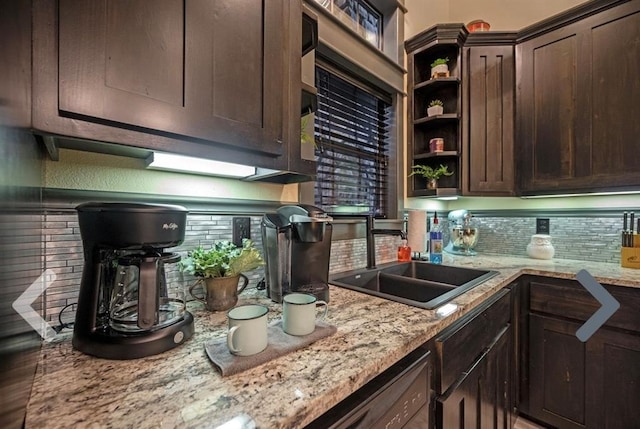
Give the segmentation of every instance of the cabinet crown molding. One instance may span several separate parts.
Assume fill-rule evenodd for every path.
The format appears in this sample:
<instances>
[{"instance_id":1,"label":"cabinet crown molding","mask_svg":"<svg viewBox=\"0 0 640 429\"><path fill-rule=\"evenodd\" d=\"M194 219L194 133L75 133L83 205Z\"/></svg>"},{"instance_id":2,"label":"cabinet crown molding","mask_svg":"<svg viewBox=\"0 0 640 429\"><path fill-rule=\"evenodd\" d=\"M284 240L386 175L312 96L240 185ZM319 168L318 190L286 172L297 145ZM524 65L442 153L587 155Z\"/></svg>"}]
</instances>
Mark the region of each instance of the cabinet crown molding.
<instances>
[{"instance_id":1,"label":"cabinet crown molding","mask_svg":"<svg viewBox=\"0 0 640 429\"><path fill-rule=\"evenodd\" d=\"M460 23L445 23L435 25L405 41L405 49L407 53L416 51L426 49L434 45L447 44L454 44L463 45L469 34L464 24Z\"/></svg>"}]
</instances>

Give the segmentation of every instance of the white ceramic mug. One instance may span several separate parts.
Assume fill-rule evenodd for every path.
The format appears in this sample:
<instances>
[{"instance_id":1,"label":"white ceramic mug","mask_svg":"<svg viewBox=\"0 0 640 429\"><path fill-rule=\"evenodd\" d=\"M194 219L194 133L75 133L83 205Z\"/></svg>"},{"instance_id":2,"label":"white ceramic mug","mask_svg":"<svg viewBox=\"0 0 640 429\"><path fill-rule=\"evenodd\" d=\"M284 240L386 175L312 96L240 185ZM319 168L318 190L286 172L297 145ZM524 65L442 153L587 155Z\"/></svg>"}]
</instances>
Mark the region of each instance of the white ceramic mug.
<instances>
[{"instance_id":1,"label":"white ceramic mug","mask_svg":"<svg viewBox=\"0 0 640 429\"><path fill-rule=\"evenodd\" d=\"M310 334L315 330L316 320L321 320L326 317L328 310L328 304L324 301L318 300L314 295L303 293L293 293L283 296L283 329L285 333L297 336L302 336ZM320 317L317 319L316 305L324 306L324 310Z\"/></svg>"},{"instance_id":2,"label":"white ceramic mug","mask_svg":"<svg viewBox=\"0 0 640 429\"><path fill-rule=\"evenodd\" d=\"M229 328L227 335L227 345L231 353L240 356L247 356L259 353L266 349L268 343L267 324L267 319L268 307L261 305L252 304L238 306L231 309L227 313Z\"/></svg>"}]
</instances>

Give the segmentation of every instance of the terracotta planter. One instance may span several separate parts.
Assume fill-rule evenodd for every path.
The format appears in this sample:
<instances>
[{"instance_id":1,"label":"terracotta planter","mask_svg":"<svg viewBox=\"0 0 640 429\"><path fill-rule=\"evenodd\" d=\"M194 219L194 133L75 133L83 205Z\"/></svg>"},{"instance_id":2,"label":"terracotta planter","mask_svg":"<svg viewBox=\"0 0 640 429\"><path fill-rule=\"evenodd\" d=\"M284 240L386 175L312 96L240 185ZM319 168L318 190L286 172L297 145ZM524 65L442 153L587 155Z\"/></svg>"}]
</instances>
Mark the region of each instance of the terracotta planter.
<instances>
[{"instance_id":1,"label":"terracotta planter","mask_svg":"<svg viewBox=\"0 0 640 429\"><path fill-rule=\"evenodd\" d=\"M490 29L490 24L487 22L483 20L475 20L473 21L472 21L467 24L467 28L469 32L485 31L489 31Z\"/></svg>"}]
</instances>

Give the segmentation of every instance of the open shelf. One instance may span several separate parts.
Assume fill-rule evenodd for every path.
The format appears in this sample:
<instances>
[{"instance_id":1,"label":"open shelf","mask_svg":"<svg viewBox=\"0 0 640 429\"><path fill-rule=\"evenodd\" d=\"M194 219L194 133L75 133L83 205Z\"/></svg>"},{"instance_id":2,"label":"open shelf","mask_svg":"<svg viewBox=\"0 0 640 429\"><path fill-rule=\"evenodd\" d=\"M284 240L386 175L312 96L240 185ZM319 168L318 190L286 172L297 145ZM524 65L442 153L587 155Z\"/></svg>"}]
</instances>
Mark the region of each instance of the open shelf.
<instances>
[{"instance_id":1,"label":"open shelf","mask_svg":"<svg viewBox=\"0 0 640 429\"><path fill-rule=\"evenodd\" d=\"M437 78L422 82L419 83L414 86L414 91L418 91L422 89L432 90L442 86L458 85L460 83L460 79L456 77L449 77L445 78Z\"/></svg>"},{"instance_id":2,"label":"open shelf","mask_svg":"<svg viewBox=\"0 0 640 429\"><path fill-rule=\"evenodd\" d=\"M460 154L459 153L458 151L445 151L441 152L433 152L418 154L414 155L414 160L421 159L428 159L442 157L456 157Z\"/></svg>"},{"instance_id":3,"label":"open shelf","mask_svg":"<svg viewBox=\"0 0 640 429\"><path fill-rule=\"evenodd\" d=\"M462 45L467 33L462 24L439 24L417 35L405 42L408 58L409 80L408 90L409 100L408 151L408 170L417 165L426 165L435 168L440 164L444 165L454 174L438 179L438 189L427 189L425 179L415 174L409 182L407 196L412 197L443 197L459 195L462 181L461 149L462 145L462 122L463 60ZM431 66L437 59L447 59L448 71L439 77L433 77ZM427 116L428 107L435 99L442 102L444 114L435 116ZM444 143L444 152L431 152L429 142L435 138L442 139Z\"/></svg>"},{"instance_id":4,"label":"open shelf","mask_svg":"<svg viewBox=\"0 0 640 429\"><path fill-rule=\"evenodd\" d=\"M317 109L317 89L314 87L303 82L302 83L302 91L301 98L302 102L301 109L301 115L304 116L311 113L315 112Z\"/></svg>"},{"instance_id":5,"label":"open shelf","mask_svg":"<svg viewBox=\"0 0 640 429\"><path fill-rule=\"evenodd\" d=\"M445 113L445 114L428 117L428 116L418 118L414 121L414 125L419 125L434 122L440 122L455 121L459 119L459 115L456 113Z\"/></svg>"},{"instance_id":6,"label":"open shelf","mask_svg":"<svg viewBox=\"0 0 640 429\"><path fill-rule=\"evenodd\" d=\"M437 188L435 189L415 189L413 196L420 197L446 197L455 196L459 195L459 188Z\"/></svg>"}]
</instances>

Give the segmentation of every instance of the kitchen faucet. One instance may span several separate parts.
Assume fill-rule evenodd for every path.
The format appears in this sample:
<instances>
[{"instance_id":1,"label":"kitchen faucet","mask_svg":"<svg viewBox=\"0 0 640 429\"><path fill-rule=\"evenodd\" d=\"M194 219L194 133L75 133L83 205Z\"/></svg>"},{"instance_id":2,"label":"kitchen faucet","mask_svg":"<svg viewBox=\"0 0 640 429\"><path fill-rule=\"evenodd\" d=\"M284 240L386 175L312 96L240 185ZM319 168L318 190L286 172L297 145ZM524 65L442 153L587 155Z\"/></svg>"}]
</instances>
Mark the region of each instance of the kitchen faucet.
<instances>
[{"instance_id":1,"label":"kitchen faucet","mask_svg":"<svg viewBox=\"0 0 640 429\"><path fill-rule=\"evenodd\" d=\"M335 218L358 219L364 218L366 222L366 233L367 269L376 268L375 253L375 235L395 235L400 236L404 241L407 237L406 232L399 229L378 229L374 228L374 217L370 214L349 214L331 213L330 217Z\"/></svg>"}]
</instances>

